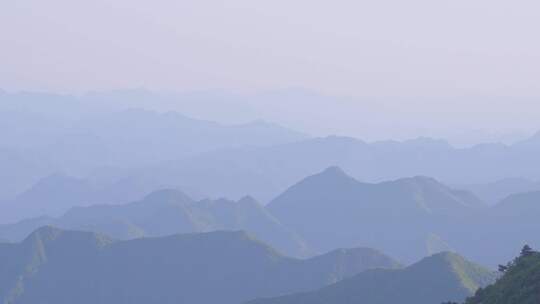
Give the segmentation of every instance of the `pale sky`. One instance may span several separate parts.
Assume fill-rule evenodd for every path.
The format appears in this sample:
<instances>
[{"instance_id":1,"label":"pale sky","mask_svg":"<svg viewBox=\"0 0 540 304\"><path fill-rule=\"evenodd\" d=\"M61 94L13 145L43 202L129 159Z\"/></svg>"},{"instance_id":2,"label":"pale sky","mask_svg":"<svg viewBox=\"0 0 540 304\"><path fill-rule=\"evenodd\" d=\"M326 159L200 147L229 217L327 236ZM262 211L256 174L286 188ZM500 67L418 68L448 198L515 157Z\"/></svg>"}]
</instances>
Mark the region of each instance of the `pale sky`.
<instances>
[{"instance_id":1,"label":"pale sky","mask_svg":"<svg viewBox=\"0 0 540 304\"><path fill-rule=\"evenodd\" d=\"M482 120L479 129L504 123L506 127L535 128L535 117L540 117L540 2L536 0L388 0L366 1L275 0L269 1L239 0L186 0L182 1L164 0L0 0L0 88L10 91L29 90L81 93L86 91L142 87L153 90L189 91L219 88L239 92L250 92L294 87L365 100L378 100L380 106L397 111L421 113L415 119L429 119L436 123L448 115L460 121L464 112L471 116L467 123L471 126L477 118Z\"/></svg>"}]
</instances>

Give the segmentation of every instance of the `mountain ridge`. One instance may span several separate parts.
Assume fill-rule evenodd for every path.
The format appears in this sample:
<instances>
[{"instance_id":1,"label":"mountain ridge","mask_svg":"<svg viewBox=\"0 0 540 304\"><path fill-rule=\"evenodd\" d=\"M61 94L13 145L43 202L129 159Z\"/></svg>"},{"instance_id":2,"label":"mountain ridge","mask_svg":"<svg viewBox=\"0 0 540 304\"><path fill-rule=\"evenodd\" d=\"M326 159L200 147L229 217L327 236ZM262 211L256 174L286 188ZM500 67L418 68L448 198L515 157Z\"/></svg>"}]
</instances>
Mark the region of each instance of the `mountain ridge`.
<instances>
[{"instance_id":1,"label":"mountain ridge","mask_svg":"<svg viewBox=\"0 0 540 304\"><path fill-rule=\"evenodd\" d=\"M209 304L218 302L227 304L240 303L259 296L279 295L297 291L306 291L330 284L370 268L399 267L394 260L382 254L366 249L343 250L340 254L330 253L306 260L287 257L243 231L218 231L202 233L178 234L154 238L142 238L124 241L111 239L103 235L90 232L68 231L48 226L36 230L20 243L0 244L0 300L15 304L22 304L42 302L62 304L75 303L179 303Z\"/></svg>"},{"instance_id":2,"label":"mountain ridge","mask_svg":"<svg viewBox=\"0 0 540 304\"><path fill-rule=\"evenodd\" d=\"M444 252L423 259L416 263L403 269L391 270L372 269L367 270L347 279L311 292L299 293L272 298L254 300L246 303L253 304L321 304L325 303L342 304L363 303L390 304L400 302L420 304L440 303L449 299L460 301L471 295L480 287L485 286L495 280L495 274L466 260L455 253Z\"/></svg>"},{"instance_id":3,"label":"mountain ridge","mask_svg":"<svg viewBox=\"0 0 540 304\"><path fill-rule=\"evenodd\" d=\"M445 225L455 220L466 218L484 209L484 205L473 195L466 192L453 190L431 178L423 177L406 178L376 184L359 182L337 167L332 167L317 174L309 176L296 183L267 205L266 208L284 224L292 229L317 250L327 251L337 247L347 247L366 246L379 249L410 262L425 256L422 252L429 236L444 231ZM403 246L397 245L395 239L403 240ZM399 248L410 248L405 250Z\"/></svg>"},{"instance_id":4,"label":"mountain ridge","mask_svg":"<svg viewBox=\"0 0 540 304\"><path fill-rule=\"evenodd\" d=\"M98 204L90 206L73 207L58 218L51 218L45 217L30 219L7 225L0 225L0 237L16 242L38 227L44 225L53 225L68 229L74 229L100 232L119 239L130 239L148 236L160 236L177 233L204 232L219 230L246 230L273 246L282 252L292 256L305 257L314 253L302 239L289 229L252 198L246 197L238 201L233 201L224 199L195 201L179 190L165 189L150 193L141 200L125 204Z\"/></svg>"}]
</instances>

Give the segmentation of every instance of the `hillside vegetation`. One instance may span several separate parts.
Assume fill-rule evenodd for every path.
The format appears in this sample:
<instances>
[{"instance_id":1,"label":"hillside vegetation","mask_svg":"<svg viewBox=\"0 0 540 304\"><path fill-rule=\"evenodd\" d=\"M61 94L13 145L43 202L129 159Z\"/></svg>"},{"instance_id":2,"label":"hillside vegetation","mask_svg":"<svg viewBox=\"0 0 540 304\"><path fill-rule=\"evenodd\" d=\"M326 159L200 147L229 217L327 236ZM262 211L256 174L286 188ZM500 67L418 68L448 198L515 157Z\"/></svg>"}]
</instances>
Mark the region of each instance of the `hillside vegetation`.
<instances>
[{"instance_id":1,"label":"hillside vegetation","mask_svg":"<svg viewBox=\"0 0 540 304\"><path fill-rule=\"evenodd\" d=\"M540 253L532 251L527 245L522 251L520 256L506 266L500 266L501 270L504 271L504 275L494 284L483 289L479 289L475 295L467 300L464 304L536 304L540 303Z\"/></svg>"}]
</instances>

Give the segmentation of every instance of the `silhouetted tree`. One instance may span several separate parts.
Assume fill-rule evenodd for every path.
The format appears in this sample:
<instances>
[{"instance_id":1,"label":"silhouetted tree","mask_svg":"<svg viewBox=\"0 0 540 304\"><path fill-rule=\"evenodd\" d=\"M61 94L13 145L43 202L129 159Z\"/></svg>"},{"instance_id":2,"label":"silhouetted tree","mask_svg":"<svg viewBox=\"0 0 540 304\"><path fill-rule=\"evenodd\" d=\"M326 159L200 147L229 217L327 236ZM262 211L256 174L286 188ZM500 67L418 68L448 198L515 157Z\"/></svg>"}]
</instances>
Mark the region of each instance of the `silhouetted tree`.
<instances>
[{"instance_id":1,"label":"silhouetted tree","mask_svg":"<svg viewBox=\"0 0 540 304\"><path fill-rule=\"evenodd\" d=\"M525 245L522 249L521 252L521 256L529 256L533 254L533 250L532 249L529 245Z\"/></svg>"}]
</instances>

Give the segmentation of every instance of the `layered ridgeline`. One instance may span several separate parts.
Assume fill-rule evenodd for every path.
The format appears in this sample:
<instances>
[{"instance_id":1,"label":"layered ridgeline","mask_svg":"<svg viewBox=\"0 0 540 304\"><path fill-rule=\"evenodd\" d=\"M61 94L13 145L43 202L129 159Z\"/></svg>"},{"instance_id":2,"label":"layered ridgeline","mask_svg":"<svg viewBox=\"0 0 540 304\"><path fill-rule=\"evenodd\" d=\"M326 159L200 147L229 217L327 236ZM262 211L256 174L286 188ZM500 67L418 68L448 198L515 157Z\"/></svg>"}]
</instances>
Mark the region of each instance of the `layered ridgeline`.
<instances>
[{"instance_id":1,"label":"layered ridgeline","mask_svg":"<svg viewBox=\"0 0 540 304\"><path fill-rule=\"evenodd\" d=\"M478 218L474 221L466 224L471 232L458 236L468 242L463 247L463 252L467 252L475 260L482 260L491 265L495 266L511 259L518 253L514 248L519 248L524 244L529 244L533 247L540 248L540 220L540 191L535 192L529 192L511 195L493 207L488 209L483 216ZM477 240L483 240L479 244Z\"/></svg>"},{"instance_id":2,"label":"layered ridgeline","mask_svg":"<svg viewBox=\"0 0 540 304\"><path fill-rule=\"evenodd\" d=\"M471 193L450 188L430 178L416 177L375 184L359 182L335 166L317 174L305 178L281 194L265 208L249 197L237 201L223 200L194 200L178 191L171 190L155 192L138 202L119 205L100 205L82 208L74 208L58 218L36 218L9 225L0 225L0 238L18 242L39 226L50 224L65 228L102 232L122 240L144 236L158 236L184 232L200 232L218 230L246 230L285 254L300 257L329 251L336 248L367 247L379 249L407 263L411 263L431 254L448 250L456 251L474 261L493 267L512 258L521 244L528 243L535 247L540 246L540 239L538 235L540 211L540 192L531 192L511 196L495 206L485 206ZM37 187L18 201L23 206L35 206L38 211L40 202L46 205L56 197L60 185L73 185L56 206L74 204L77 199L93 193L84 181L57 176L50 177L43 187ZM113 197L135 195L122 185ZM126 185L134 185L132 181L126 181Z\"/></svg>"},{"instance_id":3,"label":"layered ridgeline","mask_svg":"<svg viewBox=\"0 0 540 304\"><path fill-rule=\"evenodd\" d=\"M0 244L0 297L2 303L19 304L45 303L66 304L76 303L129 304L145 303L237 304L259 297L267 297L312 290L334 283L368 269L377 268L394 268L398 266L395 261L371 249L338 250L307 260L301 260L282 256L270 247L252 238L243 232L217 232L177 235L158 238L147 238L125 241L116 241L99 234L88 232L65 231L50 227L44 227L35 231L22 242L15 244Z\"/></svg>"},{"instance_id":4,"label":"layered ridgeline","mask_svg":"<svg viewBox=\"0 0 540 304\"><path fill-rule=\"evenodd\" d=\"M28 189L0 205L0 222L12 222L33 217L44 216L60 216L73 207L80 206L86 206L94 204L121 204L135 201L158 189L175 188L173 184L155 184L151 187L135 178L129 178L117 180L99 182L89 178L80 178L61 173L54 173L41 179ZM182 191L193 197L201 199L206 196L195 190L183 187Z\"/></svg>"},{"instance_id":5,"label":"layered ridgeline","mask_svg":"<svg viewBox=\"0 0 540 304\"><path fill-rule=\"evenodd\" d=\"M532 251L527 245L522 251L520 256L506 266L501 266L501 270L505 274L496 283L485 288L478 290L476 294L464 303L468 304L535 304L540 303L540 253Z\"/></svg>"},{"instance_id":6,"label":"layered ridgeline","mask_svg":"<svg viewBox=\"0 0 540 304\"><path fill-rule=\"evenodd\" d=\"M482 210L484 206L475 196L467 192L453 190L432 179L424 177L408 178L376 184L362 183L347 175L339 167L331 167L320 173L306 178L288 189L269 204L266 208L285 225L295 231L315 249L324 252L334 248L364 246L377 248L407 262L412 262L431 254L451 249L444 238L448 228Z\"/></svg>"},{"instance_id":7,"label":"layered ridgeline","mask_svg":"<svg viewBox=\"0 0 540 304\"><path fill-rule=\"evenodd\" d=\"M407 176L429 176L449 184L461 185L486 183L514 176L535 180L540 180L540 174L529 165L540 161L540 132L537 135L523 142L509 146L495 143L478 145L468 148L454 148L445 141L423 138L401 142L393 141L376 142L370 143L354 138L332 136L323 138L314 138L269 147L249 148L239 148L225 151L220 150L149 167L136 172L124 172L123 174L144 179L145 183L162 182L173 180L182 181L182 185L197 189L203 189L211 196L237 197L239 193L250 193L263 202L269 201L293 183L306 176L320 171L330 166L337 165L357 179L373 182L396 179ZM228 183L226 187L222 184L224 180Z\"/></svg>"},{"instance_id":8,"label":"layered ridgeline","mask_svg":"<svg viewBox=\"0 0 540 304\"><path fill-rule=\"evenodd\" d=\"M31 219L8 225L0 225L0 237L14 241L18 241L22 239L35 229L44 225L52 225L67 229L74 229L104 233L118 239L129 239L148 236L162 236L179 233L205 232L219 230L245 230L287 255L299 257L311 255L312 253L303 240L288 228L283 225L254 199L247 197L235 202L223 199L195 201L178 190L161 190L150 194L140 201L119 205L97 205L73 208L59 218L48 218L44 217Z\"/></svg>"},{"instance_id":9,"label":"layered ridgeline","mask_svg":"<svg viewBox=\"0 0 540 304\"><path fill-rule=\"evenodd\" d=\"M131 169L137 167L164 162L197 154L224 149L245 147L264 146L294 142L308 137L304 134L270 123L259 121L242 124L230 125L191 118L175 112L163 113L136 109L132 106L113 106L122 103L118 98L127 98L132 101L132 97L117 97L102 104L101 109L94 109L95 101L87 102L84 107L78 97L63 95L36 94L32 93L6 94L0 93L0 136L2 143L0 150L0 183L0 200L12 199L15 195L27 189L41 178L59 171L80 176L85 176L97 169L111 166Z\"/></svg>"},{"instance_id":10,"label":"layered ridgeline","mask_svg":"<svg viewBox=\"0 0 540 304\"><path fill-rule=\"evenodd\" d=\"M536 182L525 178L506 178L492 182L480 184L460 185L456 186L457 188L471 191L489 205L494 205L514 194L537 191L540 191L540 182Z\"/></svg>"},{"instance_id":11,"label":"layered ridgeline","mask_svg":"<svg viewBox=\"0 0 540 304\"><path fill-rule=\"evenodd\" d=\"M100 94L90 94L82 103L79 97L31 93L11 94L0 92L0 136L2 143L0 154L0 200L7 200L27 189L41 178L58 171L85 177L99 171L100 182L112 179L138 179L145 188L156 189L173 181L179 183L175 187L202 189L210 196L238 198L247 193L264 202L269 201L295 181L333 165L339 165L357 179L369 181L379 181L418 175L431 176L451 184L478 184L511 177L521 177L533 180L540 180L540 174L529 164L538 163L540 152L540 133L514 145L484 144L462 149L453 147L445 141L423 138L399 142L394 141L368 142L353 138L333 136L322 138L308 138L304 134L272 124L258 121L239 125L225 125L214 122L191 118L175 112L161 113L134 109L142 105L127 106L139 98L149 98L145 93L129 93L124 96L113 94L106 102L93 100Z\"/></svg>"},{"instance_id":12,"label":"layered ridgeline","mask_svg":"<svg viewBox=\"0 0 540 304\"><path fill-rule=\"evenodd\" d=\"M34 182L55 168L42 159L44 158L26 151L13 148L7 148L3 146L0 146L0 169L0 182L2 186L0 190L0 209L3 201L16 195L30 186ZM2 217L0 213L0 218Z\"/></svg>"},{"instance_id":13,"label":"layered ridgeline","mask_svg":"<svg viewBox=\"0 0 540 304\"><path fill-rule=\"evenodd\" d=\"M480 287L486 286L495 280L496 274L482 267L468 261L456 254L447 252L434 255L404 269L392 270L375 269L365 271L353 277L315 291L257 300L248 303L253 304L354 304L358 303L385 304L405 303L424 304L440 303L446 300L461 301L472 294Z\"/></svg>"}]
</instances>

